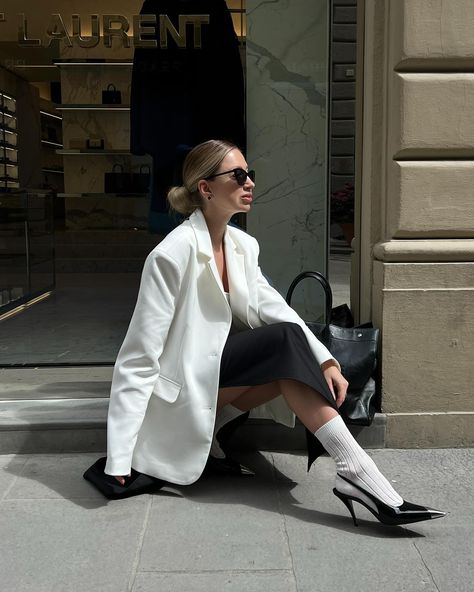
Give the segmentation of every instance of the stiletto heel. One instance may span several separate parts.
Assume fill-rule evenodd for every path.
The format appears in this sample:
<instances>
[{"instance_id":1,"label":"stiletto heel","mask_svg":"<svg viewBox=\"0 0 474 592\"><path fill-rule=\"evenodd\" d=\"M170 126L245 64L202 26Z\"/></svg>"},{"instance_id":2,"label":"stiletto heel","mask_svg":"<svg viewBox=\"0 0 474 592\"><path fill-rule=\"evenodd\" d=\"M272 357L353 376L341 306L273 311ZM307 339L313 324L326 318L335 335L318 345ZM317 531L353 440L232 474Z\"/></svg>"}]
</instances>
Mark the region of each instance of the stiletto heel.
<instances>
[{"instance_id":1,"label":"stiletto heel","mask_svg":"<svg viewBox=\"0 0 474 592\"><path fill-rule=\"evenodd\" d=\"M446 515L446 512L439 511L434 509L410 503L404 500L402 504L396 507L390 506L384 503L379 499L349 479L337 473L336 478L336 486L333 490L334 494L346 505L351 513L355 525L357 525L353 507L353 501L357 501L364 506L382 523L388 525L402 525L432 519L440 518Z\"/></svg>"},{"instance_id":2,"label":"stiletto heel","mask_svg":"<svg viewBox=\"0 0 474 592\"><path fill-rule=\"evenodd\" d=\"M251 476L255 476L255 472L240 463L236 460L230 457L220 458L209 456L204 470L207 473L226 475Z\"/></svg>"},{"instance_id":3,"label":"stiletto heel","mask_svg":"<svg viewBox=\"0 0 474 592\"><path fill-rule=\"evenodd\" d=\"M355 512L354 511L352 499L344 497L344 495L339 492L336 488L333 488L333 492L346 506L349 510L352 516L354 523L355 526L359 526L356 520Z\"/></svg>"}]
</instances>

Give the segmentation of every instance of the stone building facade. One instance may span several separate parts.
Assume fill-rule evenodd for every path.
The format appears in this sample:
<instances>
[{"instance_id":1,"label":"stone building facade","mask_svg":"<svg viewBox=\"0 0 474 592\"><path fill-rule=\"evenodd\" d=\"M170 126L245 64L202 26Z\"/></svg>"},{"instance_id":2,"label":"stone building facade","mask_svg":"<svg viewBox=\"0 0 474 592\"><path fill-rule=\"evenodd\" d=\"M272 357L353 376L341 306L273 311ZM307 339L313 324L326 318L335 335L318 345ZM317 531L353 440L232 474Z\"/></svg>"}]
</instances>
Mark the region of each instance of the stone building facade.
<instances>
[{"instance_id":1,"label":"stone building facade","mask_svg":"<svg viewBox=\"0 0 474 592\"><path fill-rule=\"evenodd\" d=\"M473 197L474 158L474 43L471 24L474 18L474 4L467 0L366 0L358 3L359 50L358 55L357 121L360 141L356 153L357 186L355 251L352 269L352 302L360 312L360 323L371 319L381 330L382 409L386 418L385 446L390 447L431 447L472 446L474 442L474 207Z\"/></svg>"}]
</instances>

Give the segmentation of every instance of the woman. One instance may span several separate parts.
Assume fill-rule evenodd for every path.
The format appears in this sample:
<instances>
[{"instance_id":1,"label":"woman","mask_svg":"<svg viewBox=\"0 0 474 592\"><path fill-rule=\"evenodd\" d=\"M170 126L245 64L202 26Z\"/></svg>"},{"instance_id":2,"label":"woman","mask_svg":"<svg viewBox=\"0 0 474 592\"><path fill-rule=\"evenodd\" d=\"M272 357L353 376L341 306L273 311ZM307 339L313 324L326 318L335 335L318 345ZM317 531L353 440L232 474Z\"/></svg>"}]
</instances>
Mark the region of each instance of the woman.
<instances>
[{"instance_id":1,"label":"woman","mask_svg":"<svg viewBox=\"0 0 474 592\"><path fill-rule=\"evenodd\" d=\"M388 524L402 524L440 517L446 513L405 502L380 472L373 461L355 441L338 412L346 394L348 383L342 375L339 363L306 326L303 320L267 282L258 265L259 244L253 237L228 223L234 213L250 211L255 178L238 147L223 141L211 140L194 147L185 159L183 167L184 186L171 188L168 199L173 209L190 216L162 240L145 259L137 302L114 368L108 416L108 452L105 472L124 485L132 469L175 484L191 484L201 476L210 455L224 457L215 434L227 422L245 411L294 427L296 415L335 460L337 472L334 493L346 504L356 524L352 500L362 503L381 521Z\"/></svg>"}]
</instances>

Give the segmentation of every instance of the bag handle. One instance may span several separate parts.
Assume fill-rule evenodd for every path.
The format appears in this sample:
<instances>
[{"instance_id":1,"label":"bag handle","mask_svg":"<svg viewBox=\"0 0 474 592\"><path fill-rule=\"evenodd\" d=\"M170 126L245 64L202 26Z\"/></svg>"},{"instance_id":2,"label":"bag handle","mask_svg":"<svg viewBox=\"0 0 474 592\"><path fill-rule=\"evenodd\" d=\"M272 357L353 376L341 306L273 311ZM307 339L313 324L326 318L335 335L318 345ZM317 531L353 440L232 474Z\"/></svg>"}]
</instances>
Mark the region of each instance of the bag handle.
<instances>
[{"instance_id":1,"label":"bag handle","mask_svg":"<svg viewBox=\"0 0 474 592\"><path fill-rule=\"evenodd\" d=\"M331 287L324 275L316 271L307 271L299 274L292 282L287 292L286 301L289 306L291 306L291 298L294 290L299 282L307 278L311 278L315 279L323 286L325 293L326 305L325 324L329 325L331 317L332 305L332 300L333 300Z\"/></svg>"},{"instance_id":2,"label":"bag handle","mask_svg":"<svg viewBox=\"0 0 474 592\"><path fill-rule=\"evenodd\" d=\"M116 91L117 90L115 85L113 83L109 83L107 87L107 91L112 90L112 91ZM110 88L111 87L113 88Z\"/></svg>"},{"instance_id":3,"label":"bag handle","mask_svg":"<svg viewBox=\"0 0 474 592\"><path fill-rule=\"evenodd\" d=\"M116 167L119 167L121 173L125 172L124 171L124 167L123 165L119 163L115 163L112 168L112 172L115 173L116 171Z\"/></svg>"}]
</instances>

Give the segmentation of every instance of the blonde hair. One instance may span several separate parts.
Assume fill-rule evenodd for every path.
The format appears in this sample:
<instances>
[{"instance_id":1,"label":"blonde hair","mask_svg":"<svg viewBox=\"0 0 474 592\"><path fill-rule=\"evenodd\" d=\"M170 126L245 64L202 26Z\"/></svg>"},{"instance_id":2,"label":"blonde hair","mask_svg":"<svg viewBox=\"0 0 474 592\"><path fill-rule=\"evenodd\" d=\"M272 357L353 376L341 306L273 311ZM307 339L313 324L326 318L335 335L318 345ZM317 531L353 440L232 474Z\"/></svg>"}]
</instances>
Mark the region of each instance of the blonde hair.
<instances>
[{"instance_id":1,"label":"blonde hair","mask_svg":"<svg viewBox=\"0 0 474 592\"><path fill-rule=\"evenodd\" d=\"M182 214L188 215L198 208L202 207L202 200L197 185L199 181L208 177L217 171L221 163L227 154L232 150L239 147L227 141L219 140L210 140L199 144L192 149L187 155L184 161L182 174L183 178L183 185L171 187L167 194L167 199L172 209Z\"/></svg>"}]
</instances>

